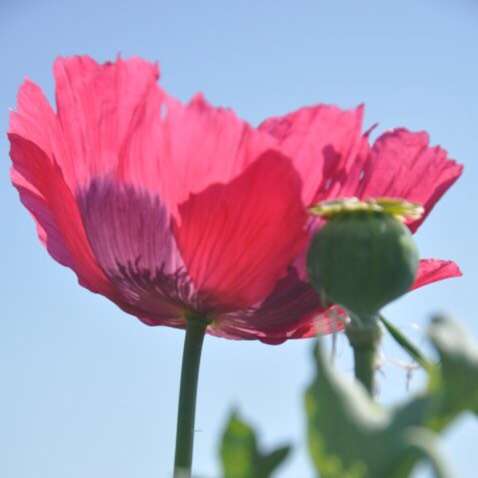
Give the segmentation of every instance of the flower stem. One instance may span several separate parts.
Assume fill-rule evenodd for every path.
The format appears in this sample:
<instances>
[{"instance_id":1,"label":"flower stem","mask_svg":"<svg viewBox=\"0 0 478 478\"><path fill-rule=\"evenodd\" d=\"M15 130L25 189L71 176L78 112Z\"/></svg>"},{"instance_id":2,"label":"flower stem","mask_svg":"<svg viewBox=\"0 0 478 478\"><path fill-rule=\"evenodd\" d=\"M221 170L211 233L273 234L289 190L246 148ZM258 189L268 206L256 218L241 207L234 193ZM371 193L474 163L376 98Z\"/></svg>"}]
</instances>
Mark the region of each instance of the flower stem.
<instances>
[{"instance_id":1,"label":"flower stem","mask_svg":"<svg viewBox=\"0 0 478 478\"><path fill-rule=\"evenodd\" d=\"M376 368L376 364L377 352L382 333L379 323L379 319L376 315L369 317L365 317L355 318L347 327L346 334L353 349L355 369L355 376L365 387L372 397L374 393L375 383L374 379Z\"/></svg>"},{"instance_id":2,"label":"flower stem","mask_svg":"<svg viewBox=\"0 0 478 478\"><path fill-rule=\"evenodd\" d=\"M371 395L373 395L374 387L374 377L375 369L376 351L372 347L368 348L357 347L353 347L354 356L355 376L365 387Z\"/></svg>"},{"instance_id":3,"label":"flower stem","mask_svg":"<svg viewBox=\"0 0 478 478\"><path fill-rule=\"evenodd\" d=\"M187 325L184 345L179 398L177 426L176 447L174 469L174 478L190 478L192 461L194 434L195 413L199 367L203 341L208 323L204 318L195 316L187 317Z\"/></svg>"}]
</instances>

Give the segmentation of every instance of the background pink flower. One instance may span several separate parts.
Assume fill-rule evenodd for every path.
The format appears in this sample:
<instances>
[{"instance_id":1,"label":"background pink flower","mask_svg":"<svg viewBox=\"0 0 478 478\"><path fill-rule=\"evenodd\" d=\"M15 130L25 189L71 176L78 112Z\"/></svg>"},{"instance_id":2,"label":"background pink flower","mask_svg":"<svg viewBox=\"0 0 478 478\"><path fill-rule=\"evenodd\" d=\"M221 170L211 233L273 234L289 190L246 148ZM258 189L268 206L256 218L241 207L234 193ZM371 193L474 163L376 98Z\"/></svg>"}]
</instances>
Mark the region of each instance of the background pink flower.
<instances>
[{"instance_id":1,"label":"background pink flower","mask_svg":"<svg viewBox=\"0 0 478 478\"><path fill-rule=\"evenodd\" d=\"M82 285L105 296L147 324L184 327L186 314L201 314L213 319L207 331L214 335L237 339L258 339L269 344L313 334L315 321L322 311L317 296L305 279L304 256L310 234L321 223L307 217L304 208L314 202L341 197L398 197L424 204L425 217L409 225L414 232L441 196L461 173L461 166L448 159L445 151L438 147L430 148L427 134L396 130L382 135L372 147L362 131L363 107L347 111L324 105L301 109L285 117L268 119L255 130L228 110L213 108L199 95L185 106L157 86L158 67L136 58L99 65L87 56L56 60L55 67L57 113L53 111L38 86L26 80L18 95L18 111L11 114L10 134L13 181L23 202L36 220L40 239L55 260L75 271ZM414 287L461 274L452 261L423 260ZM321 315L321 332L331 331L328 317Z\"/></svg>"}]
</instances>

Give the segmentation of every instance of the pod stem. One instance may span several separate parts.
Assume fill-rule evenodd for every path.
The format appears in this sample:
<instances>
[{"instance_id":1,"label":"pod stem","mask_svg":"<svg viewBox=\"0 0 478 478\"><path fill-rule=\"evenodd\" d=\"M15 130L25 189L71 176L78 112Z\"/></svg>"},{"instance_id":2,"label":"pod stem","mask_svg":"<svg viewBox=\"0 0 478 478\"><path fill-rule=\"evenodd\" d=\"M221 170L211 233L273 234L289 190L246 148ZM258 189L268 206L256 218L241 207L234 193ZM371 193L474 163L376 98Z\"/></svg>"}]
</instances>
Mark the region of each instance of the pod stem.
<instances>
[{"instance_id":1,"label":"pod stem","mask_svg":"<svg viewBox=\"0 0 478 478\"><path fill-rule=\"evenodd\" d=\"M378 316L372 316L364 317L354 317L352 321L346 328L346 334L353 349L354 356L355 378L362 383L371 396L374 396L375 382L375 376L378 348L382 334Z\"/></svg>"},{"instance_id":2,"label":"pod stem","mask_svg":"<svg viewBox=\"0 0 478 478\"><path fill-rule=\"evenodd\" d=\"M191 474L194 434L195 412L199 369L202 347L208 321L201 317L188 317L184 346L182 364L178 411L176 445L174 468L174 478L190 478Z\"/></svg>"}]
</instances>

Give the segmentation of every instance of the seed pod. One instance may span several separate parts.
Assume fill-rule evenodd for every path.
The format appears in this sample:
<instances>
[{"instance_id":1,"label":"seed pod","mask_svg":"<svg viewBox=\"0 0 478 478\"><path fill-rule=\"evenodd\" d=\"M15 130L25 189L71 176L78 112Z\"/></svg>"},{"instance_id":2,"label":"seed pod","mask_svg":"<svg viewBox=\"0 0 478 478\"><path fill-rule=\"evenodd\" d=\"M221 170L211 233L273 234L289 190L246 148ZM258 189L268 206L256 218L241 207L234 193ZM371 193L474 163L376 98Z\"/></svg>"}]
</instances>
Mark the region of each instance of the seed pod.
<instances>
[{"instance_id":1,"label":"seed pod","mask_svg":"<svg viewBox=\"0 0 478 478\"><path fill-rule=\"evenodd\" d=\"M377 314L382 307L405 293L414 282L419 262L419 255L410 231L401 221L402 217L399 212L409 212L412 204L387 199L383 200L361 202L357 200L334 201L318 207L319 213L328 219L327 223L315 233L308 254L308 270L310 282L328 301L339 305L359 316L371 316ZM418 211L414 210L415 218Z\"/></svg>"}]
</instances>

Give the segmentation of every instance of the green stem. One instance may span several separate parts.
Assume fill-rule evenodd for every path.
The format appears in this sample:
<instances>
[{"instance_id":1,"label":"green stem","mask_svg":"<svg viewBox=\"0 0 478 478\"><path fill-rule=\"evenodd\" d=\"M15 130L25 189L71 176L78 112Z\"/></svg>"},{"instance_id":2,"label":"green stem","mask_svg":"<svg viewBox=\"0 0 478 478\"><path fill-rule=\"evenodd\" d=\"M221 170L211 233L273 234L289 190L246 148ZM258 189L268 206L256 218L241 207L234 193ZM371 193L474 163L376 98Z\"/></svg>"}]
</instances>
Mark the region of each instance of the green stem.
<instances>
[{"instance_id":1,"label":"green stem","mask_svg":"<svg viewBox=\"0 0 478 478\"><path fill-rule=\"evenodd\" d=\"M174 478L190 478L192 461L194 434L195 412L200 359L203 341L208 321L201 317L188 317L184 346L179 397L176 443L176 448L174 468Z\"/></svg>"},{"instance_id":2,"label":"green stem","mask_svg":"<svg viewBox=\"0 0 478 478\"><path fill-rule=\"evenodd\" d=\"M355 369L355 376L365 387L372 397L374 393L375 383L374 379L376 368L377 351L380 340L382 334L378 319L375 315L370 317L362 317L354 319L346 328L346 334L353 349Z\"/></svg>"},{"instance_id":3,"label":"green stem","mask_svg":"<svg viewBox=\"0 0 478 478\"><path fill-rule=\"evenodd\" d=\"M372 396L374 392L374 381L376 357L376 350L372 348L365 348L353 347L354 358L355 376L365 387Z\"/></svg>"}]
</instances>

